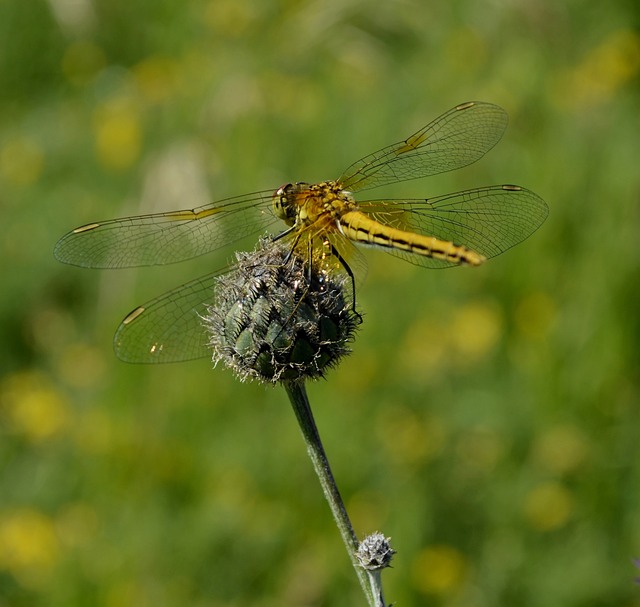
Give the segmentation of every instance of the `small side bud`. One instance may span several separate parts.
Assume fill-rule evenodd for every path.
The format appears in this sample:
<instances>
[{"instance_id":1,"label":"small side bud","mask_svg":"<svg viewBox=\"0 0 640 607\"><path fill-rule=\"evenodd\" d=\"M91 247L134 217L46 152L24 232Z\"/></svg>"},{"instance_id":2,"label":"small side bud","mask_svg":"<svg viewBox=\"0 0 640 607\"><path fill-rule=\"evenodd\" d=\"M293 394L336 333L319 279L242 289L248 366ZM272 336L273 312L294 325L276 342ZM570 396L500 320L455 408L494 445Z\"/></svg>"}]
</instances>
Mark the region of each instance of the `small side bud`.
<instances>
[{"instance_id":1,"label":"small side bud","mask_svg":"<svg viewBox=\"0 0 640 607\"><path fill-rule=\"evenodd\" d=\"M318 264L309 264L286 244L263 238L253 253L237 253L237 263L230 271L219 278L212 305L208 307L204 322L209 335L214 363L222 362L234 371L239 378L271 382L318 378L323 376L326 370L336 365L342 356L350 352L348 345L353 338L359 319L345 294L345 278L342 274L327 271Z\"/></svg>"},{"instance_id":2,"label":"small side bud","mask_svg":"<svg viewBox=\"0 0 640 607\"><path fill-rule=\"evenodd\" d=\"M360 544L356 553L356 557L363 568L370 571L375 571L390 567L391 560L396 551L391 548L390 542L390 538L386 538L382 533L375 532L364 539Z\"/></svg>"}]
</instances>

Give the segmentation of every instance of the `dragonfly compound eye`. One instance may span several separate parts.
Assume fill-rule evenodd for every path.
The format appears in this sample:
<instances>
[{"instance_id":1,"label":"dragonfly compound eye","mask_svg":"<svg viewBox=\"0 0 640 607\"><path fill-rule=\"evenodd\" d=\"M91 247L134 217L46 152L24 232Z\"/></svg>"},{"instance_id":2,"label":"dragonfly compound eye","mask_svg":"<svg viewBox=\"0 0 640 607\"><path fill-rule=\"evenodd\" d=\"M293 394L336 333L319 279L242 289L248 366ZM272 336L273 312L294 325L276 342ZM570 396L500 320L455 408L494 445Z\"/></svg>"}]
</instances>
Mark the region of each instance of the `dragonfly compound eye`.
<instances>
[{"instance_id":1,"label":"dragonfly compound eye","mask_svg":"<svg viewBox=\"0 0 640 607\"><path fill-rule=\"evenodd\" d=\"M276 190L273 195L273 209L276 216L291 225L293 225L289 220L287 210L290 206L289 197L289 191L292 185L293 184L286 184Z\"/></svg>"},{"instance_id":2,"label":"dragonfly compound eye","mask_svg":"<svg viewBox=\"0 0 640 607\"><path fill-rule=\"evenodd\" d=\"M286 184L277 189L273 195L273 208L276 216L290 226L294 225L297 217L298 209L297 195L306 184L299 182L294 184L292 183Z\"/></svg>"},{"instance_id":3,"label":"dragonfly compound eye","mask_svg":"<svg viewBox=\"0 0 640 607\"><path fill-rule=\"evenodd\" d=\"M314 267L309 271L307 262L284 244L264 239L253 253L238 253L238 262L230 272L221 276L215 290L215 297L204 320L207 329L215 363L222 361L242 379L257 379L264 382L319 378L350 351L349 346L360 320L346 295L345 278Z\"/></svg>"}]
</instances>

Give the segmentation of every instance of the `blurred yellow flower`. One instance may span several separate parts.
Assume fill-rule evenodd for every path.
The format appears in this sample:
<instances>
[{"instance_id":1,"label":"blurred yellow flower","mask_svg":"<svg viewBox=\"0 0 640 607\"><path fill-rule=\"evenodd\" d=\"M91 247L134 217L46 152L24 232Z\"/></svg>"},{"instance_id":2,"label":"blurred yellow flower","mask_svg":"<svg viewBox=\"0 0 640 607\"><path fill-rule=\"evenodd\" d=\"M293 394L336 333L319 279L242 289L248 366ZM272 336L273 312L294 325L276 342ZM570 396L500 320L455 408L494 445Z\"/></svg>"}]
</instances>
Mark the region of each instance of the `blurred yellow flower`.
<instances>
[{"instance_id":1,"label":"blurred yellow flower","mask_svg":"<svg viewBox=\"0 0 640 607\"><path fill-rule=\"evenodd\" d=\"M426 318L422 318L409 327L399 353L399 370L402 374L404 380L413 381L417 383L428 383L440 376L443 370L449 363L450 354L446 328L438 323Z\"/></svg>"},{"instance_id":2,"label":"blurred yellow flower","mask_svg":"<svg viewBox=\"0 0 640 607\"><path fill-rule=\"evenodd\" d=\"M70 416L66 402L61 392L56 389L43 374L33 371L12 374L4 379L0 386L0 404L5 411L16 431L21 432L33 442L40 442L64 430L69 424Z\"/></svg>"},{"instance_id":3,"label":"blurred yellow flower","mask_svg":"<svg viewBox=\"0 0 640 607\"><path fill-rule=\"evenodd\" d=\"M53 521L44 514L35 510L26 508L9 513L0 513L0 568L10 572L18 582L28 587L36 587L46 582L47 576L59 558L59 543L54 528Z\"/></svg>"},{"instance_id":4,"label":"blurred yellow flower","mask_svg":"<svg viewBox=\"0 0 640 607\"><path fill-rule=\"evenodd\" d=\"M218 35L227 38L238 37L244 35L246 30L259 14L259 6L254 5L246 0L211 0L204 5L203 20L206 25Z\"/></svg>"},{"instance_id":5,"label":"blurred yellow flower","mask_svg":"<svg viewBox=\"0 0 640 607\"><path fill-rule=\"evenodd\" d=\"M385 448L386 454L398 464L424 463L428 460L436 457L441 450L446 440L446 432L443 422L434 416L425 419L426 414L420 415L407 407L393 406L380 408L376 421L376 432Z\"/></svg>"},{"instance_id":6,"label":"blurred yellow flower","mask_svg":"<svg viewBox=\"0 0 640 607\"><path fill-rule=\"evenodd\" d=\"M465 305L455 310L450 327L452 347L464 361L473 364L485 357L494 349L502 334L502 318L498 307L490 301L476 301Z\"/></svg>"},{"instance_id":7,"label":"blurred yellow flower","mask_svg":"<svg viewBox=\"0 0 640 607\"><path fill-rule=\"evenodd\" d=\"M534 458L541 465L551 472L559 474L569 473L578 470L588 456L589 447L586 438L576 426L570 425L551 427L538 437L533 449Z\"/></svg>"},{"instance_id":8,"label":"blurred yellow flower","mask_svg":"<svg viewBox=\"0 0 640 607\"><path fill-rule=\"evenodd\" d=\"M121 170L128 168L135 163L139 156L141 148L142 132L138 107L131 98L123 96L108 100L95 110L93 123L96 152L99 161L106 169Z\"/></svg>"},{"instance_id":9,"label":"blurred yellow flower","mask_svg":"<svg viewBox=\"0 0 640 607\"><path fill-rule=\"evenodd\" d=\"M567 523L572 513L574 502L571 492L558 482L549 482L537 486L526 496L523 506L525 518L532 527L540 531L550 531L561 527Z\"/></svg>"},{"instance_id":10,"label":"blurred yellow flower","mask_svg":"<svg viewBox=\"0 0 640 607\"><path fill-rule=\"evenodd\" d=\"M179 67L177 61L168 57L158 56L153 56L145 59L133 67L133 75L138 88L146 100L152 103L160 103L174 95L179 84Z\"/></svg>"},{"instance_id":11,"label":"blurred yellow flower","mask_svg":"<svg viewBox=\"0 0 640 607\"><path fill-rule=\"evenodd\" d=\"M467 566L464 556L455 548L447 545L434 545L421 551L413 562L411 568L414 585L422 592L426 594L447 595L459 590L466 580Z\"/></svg>"},{"instance_id":12,"label":"blurred yellow flower","mask_svg":"<svg viewBox=\"0 0 640 607\"><path fill-rule=\"evenodd\" d=\"M437 378L443 373L461 367L466 369L479 363L493 351L501 338L503 330L502 314L498 306L492 301L479 300L470 302L462 306L452 306L439 313L436 319L422 318L409 328L403 345L400 363L402 373L406 375L406 379L421 383L426 383Z\"/></svg>"},{"instance_id":13,"label":"blurred yellow flower","mask_svg":"<svg viewBox=\"0 0 640 607\"><path fill-rule=\"evenodd\" d=\"M581 62L572 69L565 72L559 72L554 81L553 92L557 105L569 109L576 107L607 102L626 84L636 77L640 69L640 37L637 32L625 29L621 29L613 32L600 44L589 51Z\"/></svg>"}]
</instances>

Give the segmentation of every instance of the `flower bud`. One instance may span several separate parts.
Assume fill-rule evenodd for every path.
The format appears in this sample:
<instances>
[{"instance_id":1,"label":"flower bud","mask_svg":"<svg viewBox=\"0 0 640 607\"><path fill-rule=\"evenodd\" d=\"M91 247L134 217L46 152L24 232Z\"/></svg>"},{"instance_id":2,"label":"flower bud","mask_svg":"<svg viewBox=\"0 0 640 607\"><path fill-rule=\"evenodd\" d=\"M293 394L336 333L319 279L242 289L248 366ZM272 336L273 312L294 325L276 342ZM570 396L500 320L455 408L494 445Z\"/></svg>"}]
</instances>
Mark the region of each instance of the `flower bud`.
<instances>
[{"instance_id":1,"label":"flower bud","mask_svg":"<svg viewBox=\"0 0 640 607\"><path fill-rule=\"evenodd\" d=\"M345 285L347 278L345 273L329 271L320 263L312 262L311 266L289 244L262 239L253 253L237 253L237 264L218 279L213 301L204 320L213 354L214 363L223 362L242 379L256 379L265 382L287 381L322 377L326 370L337 364L341 357L349 352L348 343L352 340L360 317L353 309Z\"/></svg>"}]
</instances>

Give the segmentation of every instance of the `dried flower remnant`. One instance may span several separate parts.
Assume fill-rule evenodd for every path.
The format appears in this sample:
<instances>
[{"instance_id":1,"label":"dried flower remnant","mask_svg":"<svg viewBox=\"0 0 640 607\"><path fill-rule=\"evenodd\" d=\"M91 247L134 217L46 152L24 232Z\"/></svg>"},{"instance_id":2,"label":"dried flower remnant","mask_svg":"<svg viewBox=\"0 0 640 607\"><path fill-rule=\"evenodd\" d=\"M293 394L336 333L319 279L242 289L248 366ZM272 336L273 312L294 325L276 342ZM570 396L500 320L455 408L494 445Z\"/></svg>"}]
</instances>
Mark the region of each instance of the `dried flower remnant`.
<instances>
[{"instance_id":1,"label":"dried flower remnant","mask_svg":"<svg viewBox=\"0 0 640 607\"><path fill-rule=\"evenodd\" d=\"M375 532L368 536L360 543L356 556L361 566L365 569L372 571L383 569L389 567L392 559L396 551L391 548L390 542L390 538L386 538L381 532Z\"/></svg>"}]
</instances>

